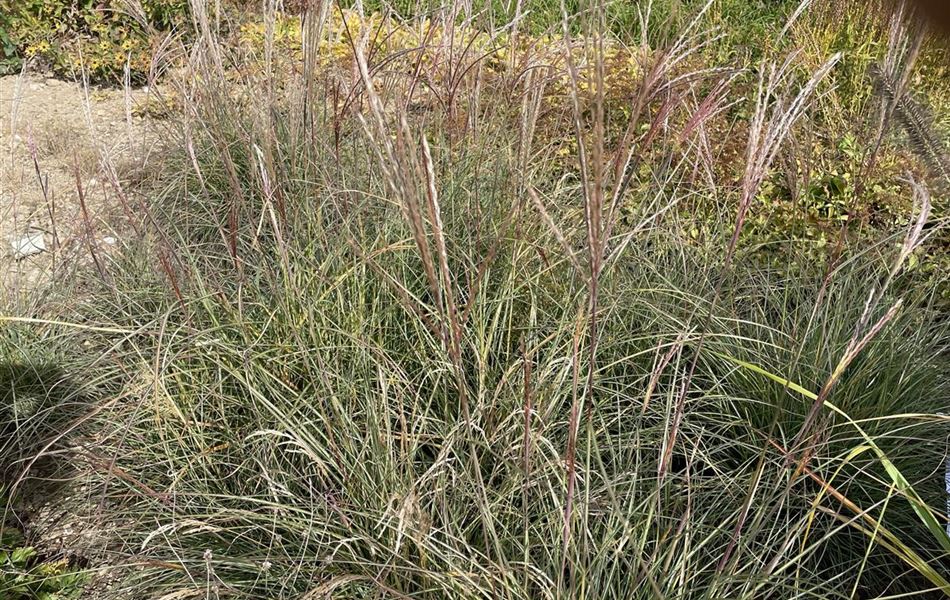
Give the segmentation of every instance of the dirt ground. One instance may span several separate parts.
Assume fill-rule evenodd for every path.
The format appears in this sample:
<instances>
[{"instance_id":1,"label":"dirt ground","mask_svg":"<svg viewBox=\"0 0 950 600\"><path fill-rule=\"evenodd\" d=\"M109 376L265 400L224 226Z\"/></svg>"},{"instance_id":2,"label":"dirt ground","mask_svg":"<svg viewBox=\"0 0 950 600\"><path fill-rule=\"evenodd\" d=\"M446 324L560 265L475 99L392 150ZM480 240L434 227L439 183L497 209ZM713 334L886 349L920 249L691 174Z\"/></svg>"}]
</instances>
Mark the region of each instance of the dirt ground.
<instances>
[{"instance_id":1,"label":"dirt ground","mask_svg":"<svg viewBox=\"0 0 950 600\"><path fill-rule=\"evenodd\" d=\"M29 310L30 292L49 283L63 282L77 266L107 260L122 240L123 196L136 171L141 170L154 152L155 135L140 110L149 97L149 90L101 89L33 74L0 77L0 306L23 313Z\"/></svg>"}]
</instances>

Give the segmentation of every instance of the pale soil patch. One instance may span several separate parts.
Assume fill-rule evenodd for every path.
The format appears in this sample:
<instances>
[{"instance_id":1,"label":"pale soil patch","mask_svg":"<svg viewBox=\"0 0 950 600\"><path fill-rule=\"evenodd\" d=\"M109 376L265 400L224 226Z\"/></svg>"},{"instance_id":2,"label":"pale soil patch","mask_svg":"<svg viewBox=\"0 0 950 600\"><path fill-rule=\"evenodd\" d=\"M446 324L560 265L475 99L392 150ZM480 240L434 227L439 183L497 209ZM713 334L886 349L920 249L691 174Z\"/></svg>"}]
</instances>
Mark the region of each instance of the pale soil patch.
<instances>
[{"instance_id":1,"label":"pale soil patch","mask_svg":"<svg viewBox=\"0 0 950 600\"><path fill-rule=\"evenodd\" d=\"M0 78L0 306L28 309L28 293L46 284L61 281L80 265L93 263L93 255L104 262L123 238L124 207L116 187L128 195L129 183L154 154L156 136L146 119L138 114L138 107L148 99L148 90L100 89L29 74ZM20 258L15 245L30 251L37 243L46 251ZM86 206L84 217L78 191L81 186ZM30 237L34 243L23 242Z\"/></svg>"}]
</instances>

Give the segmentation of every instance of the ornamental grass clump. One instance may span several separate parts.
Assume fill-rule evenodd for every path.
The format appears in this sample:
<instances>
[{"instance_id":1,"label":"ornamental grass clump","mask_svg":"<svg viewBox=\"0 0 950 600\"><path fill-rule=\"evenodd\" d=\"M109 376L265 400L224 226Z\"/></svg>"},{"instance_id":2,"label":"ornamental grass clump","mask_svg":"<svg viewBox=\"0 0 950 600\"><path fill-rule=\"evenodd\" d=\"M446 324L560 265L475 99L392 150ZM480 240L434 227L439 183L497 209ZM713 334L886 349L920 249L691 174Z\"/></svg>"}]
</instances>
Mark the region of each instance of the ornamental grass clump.
<instances>
[{"instance_id":1,"label":"ornamental grass clump","mask_svg":"<svg viewBox=\"0 0 950 600\"><path fill-rule=\"evenodd\" d=\"M169 127L176 147L142 205L137 238L47 330L64 347L82 349L59 358L70 373L96 373L83 395L94 407L50 439L44 451L71 453L116 532L109 559L126 567L115 588L139 598L842 598L950 594L944 479L950 387L946 355L950 332L931 289L906 285L908 258L927 244L935 227L926 184L912 179L917 204L907 226L818 265L799 260L793 245L781 270L760 259L743 232L783 145L805 119L838 56L828 55L806 78L795 77L796 55L765 58L747 98L738 78L694 65L706 40L707 3L661 44L641 48L625 113L610 110L606 69L611 43L602 7L575 17L563 7L561 31L542 52L511 42L497 65L465 44L380 51L371 28L347 27L342 68L326 68L331 13L349 18L336 4L318 4L302 15L298 70L279 69L277 12L269 11L261 70L231 72L205 3L192 3L198 34L178 94L187 116ZM740 102L752 117L728 142L744 148L738 182L716 179L711 127ZM683 236L703 221L682 208L700 196L716 198L731 221L724 237ZM466 7L454 5L399 27L440 27L440 38L470 39L459 29ZM547 106L557 81L567 94L557 112ZM574 141L567 157L557 158L564 134Z\"/></svg>"}]
</instances>

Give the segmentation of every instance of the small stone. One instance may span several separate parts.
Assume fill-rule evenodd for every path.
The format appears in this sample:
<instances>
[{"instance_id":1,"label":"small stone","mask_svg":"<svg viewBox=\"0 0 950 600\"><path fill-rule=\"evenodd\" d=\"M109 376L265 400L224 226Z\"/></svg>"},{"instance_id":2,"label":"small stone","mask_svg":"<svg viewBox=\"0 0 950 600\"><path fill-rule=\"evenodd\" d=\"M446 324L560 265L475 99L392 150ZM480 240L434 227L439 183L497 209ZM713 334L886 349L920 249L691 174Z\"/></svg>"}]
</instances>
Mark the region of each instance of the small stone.
<instances>
[{"instance_id":1,"label":"small stone","mask_svg":"<svg viewBox=\"0 0 950 600\"><path fill-rule=\"evenodd\" d=\"M46 250L45 237L42 232L30 232L21 236L14 236L10 241L13 251L13 255L16 260L20 260L27 257L42 253Z\"/></svg>"}]
</instances>

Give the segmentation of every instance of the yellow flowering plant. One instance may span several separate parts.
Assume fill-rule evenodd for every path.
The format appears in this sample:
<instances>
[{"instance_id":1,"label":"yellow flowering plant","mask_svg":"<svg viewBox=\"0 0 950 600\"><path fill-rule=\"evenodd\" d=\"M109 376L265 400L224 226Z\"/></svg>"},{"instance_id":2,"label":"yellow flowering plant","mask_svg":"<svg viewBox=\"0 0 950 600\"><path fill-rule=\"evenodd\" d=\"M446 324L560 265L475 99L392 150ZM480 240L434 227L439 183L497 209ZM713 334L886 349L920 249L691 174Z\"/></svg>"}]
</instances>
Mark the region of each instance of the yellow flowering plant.
<instances>
[{"instance_id":1,"label":"yellow flowering plant","mask_svg":"<svg viewBox=\"0 0 950 600\"><path fill-rule=\"evenodd\" d=\"M128 69L133 80L143 80L149 68L152 47L145 29L171 30L183 24L187 14L187 0L140 0L139 4L147 23L147 28L128 13L125 3L120 0L0 0L0 73L18 70L24 60L29 60L63 75L76 75L83 67L92 79L117 81Z\"/></svg>"}]
</instances>

